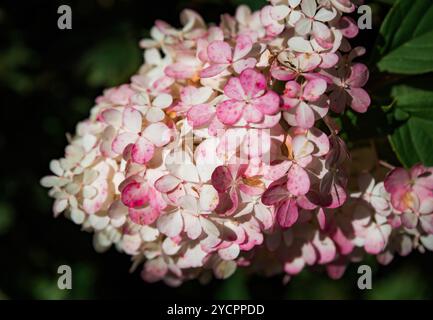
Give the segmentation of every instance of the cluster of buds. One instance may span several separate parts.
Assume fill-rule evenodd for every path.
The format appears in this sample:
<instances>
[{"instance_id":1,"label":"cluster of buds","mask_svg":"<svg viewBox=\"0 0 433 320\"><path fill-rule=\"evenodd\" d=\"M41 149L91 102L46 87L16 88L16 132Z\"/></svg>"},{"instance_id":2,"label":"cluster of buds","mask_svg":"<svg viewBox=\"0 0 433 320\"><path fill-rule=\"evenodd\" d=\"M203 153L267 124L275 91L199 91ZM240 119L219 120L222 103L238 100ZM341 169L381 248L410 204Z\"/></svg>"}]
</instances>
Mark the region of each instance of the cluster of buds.
<instances>
[{"instance_id":1,"label":"cluster of buds","mask_svg":"<svg viewBox=\"0 0 433 320\"><path fill-rule=\"evenodd\" d=\"M213 276L220 279L228 278L240 266L266 275L284 272L290 277L309 265L324 265L333 278L341 276L346 265L366 253L377 255L380 261L388 262L395 253L406 254L414 248L433 248L433 170L418 165L408 173L403 168L392 171L383 183L376 184L371 177L362 177L359 193L348 193L348 151L331 116L337 116L349 107L358 112L366 112L370 104L370 97L363 88L369 77L367 66L352 61L365 52L361 47L352 48L348 40L356 36L359 30L354 20L345 14L353 12L357 5L350 0L271 0L269 5L256 12L240 5L234 16L224 14L219 25L207 25L197 13L187 9L181 13L182 28L178 29L163 21L157 21L151 31L151 39L143 39L139 44L144 50L144 63L128 84L106 90L93 107L89 119L79 123L62 159L52 161L50 166L54 175L43 178L41 182L55 199L53 208L55 216L62 213L84 229L94 233L94 246L97 251L104 251L114 244L118 250L132 256L134 267L144 264L141 276L147 282L163 281L174 287L189 279L209 280Z\"/></svg>"}]
</instances>

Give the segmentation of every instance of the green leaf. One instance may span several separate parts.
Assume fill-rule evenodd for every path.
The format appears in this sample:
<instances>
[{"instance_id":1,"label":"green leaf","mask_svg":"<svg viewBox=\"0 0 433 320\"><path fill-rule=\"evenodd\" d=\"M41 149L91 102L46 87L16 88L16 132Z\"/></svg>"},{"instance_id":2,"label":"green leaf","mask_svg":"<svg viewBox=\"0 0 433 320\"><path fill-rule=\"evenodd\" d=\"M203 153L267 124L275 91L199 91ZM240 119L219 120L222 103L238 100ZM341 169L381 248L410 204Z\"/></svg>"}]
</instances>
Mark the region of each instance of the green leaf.
<instances>
[{"instance_id":1,"label":"green leaf","mask_svg":"<svg viewBox=\"0 0 433 320\"><path fill-rule=\"evenodd\" d=\"M406 120L394 132L390 137L390 142L400 161L407 167L409 167L417 163L421 162L425 165L429 166L433 165L433 154L432 150L433 142L433 93L432 89L413 87L403 85L393 88L392 95L396 100L396 108L393 116L398 120Z\"/></svg>"},{"instance_id":2,"label":"green leaf","mask_svg":"<svg viewBox=\"0 0 433 320\"><path fill-rule=\"evenodd\" d=\"M411 1L403 0L399 0L392 8L386 18L381 28L380 33L383 39L383 43L379 50L383 58L379 61L378 66L381 71L387 71L392 73L411 74L421 74L433 71L433 8L431 0L415 0Z\"/></svg>"}]
</instances>

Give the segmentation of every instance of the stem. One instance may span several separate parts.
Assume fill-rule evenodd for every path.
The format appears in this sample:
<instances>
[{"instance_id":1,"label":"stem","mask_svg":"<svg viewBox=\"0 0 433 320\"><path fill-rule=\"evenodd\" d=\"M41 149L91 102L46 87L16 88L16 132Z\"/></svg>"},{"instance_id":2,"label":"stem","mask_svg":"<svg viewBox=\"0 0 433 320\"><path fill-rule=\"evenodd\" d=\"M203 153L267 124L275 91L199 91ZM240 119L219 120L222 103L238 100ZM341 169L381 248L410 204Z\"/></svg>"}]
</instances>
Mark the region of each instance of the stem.
<instances>
[{"instance_id":1,"label":"stem","mask_svg":"<svg viewBox=\"0 0 433 320\"><path fill-rule=\"evenodd\" d=\"M385 161L381 160L378 161L379 165L380 165L390 170L394 170L396 167L392 165Z\"/></svg>"}]
</instances>

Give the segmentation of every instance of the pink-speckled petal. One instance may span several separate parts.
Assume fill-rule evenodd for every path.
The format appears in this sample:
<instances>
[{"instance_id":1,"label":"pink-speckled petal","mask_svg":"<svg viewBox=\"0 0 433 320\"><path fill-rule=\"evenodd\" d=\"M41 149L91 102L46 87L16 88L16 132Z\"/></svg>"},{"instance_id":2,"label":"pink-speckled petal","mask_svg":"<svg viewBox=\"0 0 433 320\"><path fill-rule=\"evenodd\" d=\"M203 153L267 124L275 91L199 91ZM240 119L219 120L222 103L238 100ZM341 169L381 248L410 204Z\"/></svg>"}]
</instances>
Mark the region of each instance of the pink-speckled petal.
<instances>
[{"instance_id":1,"label":"pink-speckled petal","mask_svg":"<svg viewBox=\"0 0 433 320\"><path fill-rule=\"evenodd\" d=\"M298 207L295 200L291 198L288 199L281 204L280 204L278 208L277 207L276 217L279 224L282 228L288 228L292 226L298 219L299 214L298 209Z\"/></svg>"},{"instance_id":2,"label":"pink-speckled petal","mask_svg":"<svg viewBox=\"0 0 433 320\"><path fill-rule=\"evenodd\" d=\"M239 121L242 115L244 108L245 104L243 102L234 100L226 100L226 101L219 103L217 107L216 113L219 120L223 123L227 125L232 125Z\"/></svg>"},{"instance_id":3,"label":"pink-speckled petal","mask_svg":"<svg viewBox=\"0 0 433 320\"><path fill-rule=\"evenodd\" d=\"M169 77L175 79L187 79L192 78L195 74L197 72L195 68L187 64L186 64L179 62L180 63L175 63L166 67L164 70L165 74Z\"/></svg>"},{"instance_id":4,"label":"pink-speckled petal","mask_svg":"<svg viewBox=\"0 0 433 320\"><path fill-rule=\"evenodd\" d=\"M229 44L223 41L218 40L214 40L216 41L211 42L208 47L207 50L209 60L213 63L222 64L227 64L231 63L232 59L232 50Z\"/></svg>"},{"instance_id":5,"label":"pink-speckled petal","mask_svg":"<svg viewBox=\"0 0 433 320\"><path fill-rule=\"evenodd\" d=\"M261 113L268 115L272 115L276 114L279 110L280 101L280 97L273 91L268 91L267 93L260 97L253 100L252 103Z\"/></svg>"},{"instance_id":6,"label":"pink-speckled petal","mask_svg":"<svg viewBox=\"0 0 433 320\"><path fill-rule=\"evenodd\" d=\"M252 40L251 39L248 35L239 35L236 40L236 43L233 55L233 61L236 61L244 57L251 51L253 44Z\"/></svg>"},{"instance_id":7,"label":"pink-speckled petal","mask_svg":"<svg viewBox=\"0 0 433 320\"><path fill-rule=\"evenodd\" d=\"M123 189L121 193L121 200L123 204L130 208L134 208L143 206L149 201L148 194L148 189L147 185L136 182L132 182Z\"/></svg>"},{"instance_id":8,"label":"pink-speckled petal","mask_svg":"<svg viewBox=\"0 0 433 320\"><path fill-rule=\"evenodd\" d=\"M239 78L242 86L246 95L250 98L256 98L262 95L266 87L266 80L263 74L253 69L246 69L241 73Z\"/></svg>"},{"instance_id":9,"label":"pink-speckled petal","mask_svg":"<svg viewBox=\"0 0 433 320\"><path fill-rule=\"evenodd\" d=\"M146 206L148 207L138 209L130 208L129 211L129 218L135 223L141 225L149 225L156 221L159 216L159 211L149 206Z\"/></svg>"},{"instance_id":10,"label":"pink-speckled petal","mask_svg":"<svg viewBox=\"0 0 433 320\"><path fill-rule=\"evenodd\" d=\"M351 108L356 111L360 113L365 113L370 105L371 104L371 100L369 95L368 94L364 89L360 88L352 88L347 90L347 91L351 97Z\"/></svg>"},{"instance_id":11,"label":"pink-speckled petal","mask_svg":"<svg viewBox=\"0 0 433 320\"><path fill-rule=\"evenodd\" d=\"M292 165L288 173L287 180L287 188L290 193L295 196L299 196L304 195L309 191L310 187L310 180L308 174L301 166L297 165Z\"/></svg>"},{"instance_id":12,"label":"pink-speckled petal","mask_svg":"<svg viewBox=\"0 0 433 320\"><path fill-rule=\"evenodd\" d=\"M257 123L262 121L264 116L263 117L263 113L257 108L254 105L248 104L244 107L243 114L243 118L249 123Z\"/></svg>"},{"instance_id":13,"label":"pink-speckled petal","mask_svg":"<svg viewBox=\"0 0 433 320\"><path fill-rule=\"evenodd\" d=\"M220 74L225 70L226 70L229 65L230 64L213 64L206 68L202 70L201 69L200 76L202 78L210 78L216 76Z\"/></svg>"},{"instance_id":14,"label":"pink-speckled petal","mask_svg":"<svg viewBox=\"0 0 433 320\"><path fill-rule=\"evenodd\" d=\"M345 81L352 87L359 88L364 86L367 82L369 77L369 71L366 65L360 63L356 63L351 66L351 70L350 77Z\"/></svg>"},{"instance_id":15,"label":"pink-speckled petal","mask_svg":"<svg viewBox=\"0 0 433 320\"><path fill-rule=\"evenodd\" d=\"M233 178L227 166L218 166L214 171L212 174L211 181L214 188L219 192L226 192L226 191L230 186L233 180Z\"/></svg>"},{"instance_id":16,"label":"pink-speckled petal","mask_svg":"<svg viewBox=\"0 0 433 320\"><path fill-rule=\"evenodd\" d=\"M280 184L278 185L270 186L264 193L262 196L261 200L264 205L271 206L277 204L277 203L287 199L289 197L289 193L285 184Z\"/></svg>"},{"instance_id":17,"label":"pink-speckled petal","mask_svg":"<svg viewBox=\"0 0 433 320\"><path fill-rule=\"evenodd\" d=\"M137 141L132 147L131 152L131 157L132 159L135 163L144 164L151 160L154 154L154 145L146 139L142 137L140 137Z\"/></svg>"},{"instance_id":18,"label":"pink-speckled petal","mask_svg":"<svg viewBox=\"0 0 433 320\"><path fill-rule=\"evenodd\" d=\"M275 181L279 179L285 175L289 169L292 163L289 161L282 161L282 162L275 164L273 164L266 168L264 177L272 181Z\"/></svg>"},{"instance_id":19,"label":"pink-speckled petal","mask_svg":"<svg viewBox=\"0 0 433 320\"><path fill-rule=\"evenodd\" d=\"M125 132L120 134L113 140L112 144L112 148L114 152L118 154L122 154L126 147L131 144L134 144L138 138L138 135L134 133L129 132Z\"/></svg>"},{"instance_id":20,"label":"pink-speckled petal","mask_svg":"<svg viewBox=\"0 0 433 320\"><path fill-rule=\"evenodd\" d=\"M228 81L224 88L224 94L230 98L236 100L241 101L245 99L246 97L244 90L240 81L238 77L233 77L228 80Z\"/></svg>"},{"instance_id":21,"label":"pink-speckled petal","mask_svg":"<svg viewBox=\"0 0 433 320\"><path fill-rule=\"evenodd\" d=\"M207 104L199 104L201 105L196 105L189 109L187 113L187 119L189 124L194 128L201 127L209 123L214 115L215 115L215 109L211 106Z\"/></svg>"}]
</instances>

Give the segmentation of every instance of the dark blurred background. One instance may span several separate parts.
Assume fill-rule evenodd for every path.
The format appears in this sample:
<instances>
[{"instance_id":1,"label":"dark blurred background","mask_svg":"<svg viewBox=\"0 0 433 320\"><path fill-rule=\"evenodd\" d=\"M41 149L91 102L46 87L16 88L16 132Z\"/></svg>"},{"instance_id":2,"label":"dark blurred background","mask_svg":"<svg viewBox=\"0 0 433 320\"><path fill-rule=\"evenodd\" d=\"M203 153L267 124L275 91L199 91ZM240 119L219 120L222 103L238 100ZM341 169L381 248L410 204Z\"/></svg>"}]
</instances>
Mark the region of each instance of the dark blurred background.
<instances>
[{"instance_id":1,"label":"dark blurred background","mask_svg":"<svg viewBox=\"0 0 433 320\"><path fill-rule=\"evenodd\" d=\"M208 21L217 22L221 13L227 12L233 14L237 5L244 3L256 9L264 4L265 0L188 0L170 1L94 0L84 1L1 0L0 5L0 153L1 157L0 176L0 299L76 299L99 298L158 298L162 299L193 298L247 299L252 298L281 299L420 299L433 297L433 254L414 254L406 258L398 258L388 267L378 266L372 258L366 262L373 267L373 291L360 291L357 287L357 264L349 267L344 277L337 281L330 280L322 270L307 270L286 285L282 285L282 277L266 278L249 276L239 271L228 281L214 281L205 287L196 282L189 282L178 288L170 288L162 284L144 284L138 272L128 273L131 263L129 257L112 249L104 254L97 254L92 247L92 236L64 218L54 219L51 212L52 201L39 183L40 178L49 173L48 164L51 159L61 157L66 143L65 132L73 132L77 121L86 118L95 98L105 88L126 82L142 62L142 53L138 47L138 41L146 36L155 19L162 19L178 26L178 15L182 8L194 8ZM375 29L362 33L357 42L371 47L377 32L377 26L390 7L372 1ZM71 265L73 273L73 289L61 291L57 287L57 267L63 264ZM57 9L62 3L72 6L72 30L58 30L57 25Z\"/></svg>"}]
</instances>

